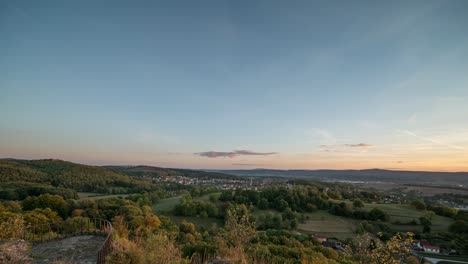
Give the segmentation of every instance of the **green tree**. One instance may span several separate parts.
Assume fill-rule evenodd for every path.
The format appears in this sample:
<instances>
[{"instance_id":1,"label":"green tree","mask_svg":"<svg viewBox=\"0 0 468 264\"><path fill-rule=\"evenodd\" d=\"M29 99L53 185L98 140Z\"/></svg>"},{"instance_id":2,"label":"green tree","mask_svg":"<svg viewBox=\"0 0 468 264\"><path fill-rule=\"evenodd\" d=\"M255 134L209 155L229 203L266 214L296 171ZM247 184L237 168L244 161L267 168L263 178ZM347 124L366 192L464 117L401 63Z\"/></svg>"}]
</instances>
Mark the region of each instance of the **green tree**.
<instances>
[{"instance_id":1,"label":"green tree","mask_svg":"<svg viewBox=\"0 0 468 264\"><path fill-rule=\"evenodd\" d=\"M24 210L32 210L38 208L44 209L49 208L57 213L63 218L67 217L69 212L68 211L68 205L66 201L61 196L55 195L46 194L35 197L31 196L25 199L22 203Z\"/></svg>"},{"instance_id":2,"label":"green tree","mask_svg":"<svg viewBox=\"0 0 468 264\"><path fill-rule=\"evenodd\" d=\"M423 233L430 233L431 229L431 227L432 223L430 219L426 217L419 217L419 221L420 223L423 227Z\"/></svg>"},{"instance_id":3,"label":"green tree","mask_svg":"<svg viewBox=\"0 0 468 264\"><path fill-rule=\"evenodd\" d=\"M424 210L426 209L426 205L425 205L424 201L420 200L416 200L412 202L411 205L418 210Z\"/></svg>"},{"instance_id":4,"label":"green tree","mask_svg":"<svg viewBox=\"0 0 468 264\"><path fill-rule=\"evenodd\" d=\"M220 255L225 258L238 263L248 263L248 257L246 251L251 240L256 237L255 222L252 222L249 211L246 206L242 204L243 205L233 205L226 210L225 221L225 231L220 233L217 237L217 242L219 246Z\"/></svg>"},{"instance_id":5,"label":"green tree","mask_svg":"<svg viewBox=\"0 0 468 264\"><path fill-rule=\"evenodd\" d=\"M359 199L355 199L353 202L353 207L356 208L360 208L364 207L364 203Z\"/></svg>"}]
</instances>

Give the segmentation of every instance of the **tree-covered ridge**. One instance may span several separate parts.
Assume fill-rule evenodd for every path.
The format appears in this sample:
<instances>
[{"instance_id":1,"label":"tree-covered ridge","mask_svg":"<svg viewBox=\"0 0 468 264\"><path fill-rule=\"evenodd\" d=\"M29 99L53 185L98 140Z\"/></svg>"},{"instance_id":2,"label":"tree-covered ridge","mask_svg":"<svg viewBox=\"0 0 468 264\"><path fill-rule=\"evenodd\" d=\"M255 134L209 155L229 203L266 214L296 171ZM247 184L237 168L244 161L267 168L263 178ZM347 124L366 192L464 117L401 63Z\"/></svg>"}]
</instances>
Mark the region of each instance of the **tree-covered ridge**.
<instances>
[{"instance_id":1,"label":"tree-covered ridge","mask_svg":"<svg viewBox=\"0 0 468 264\"><path fill-rule=\"evenodd\" d=\"M49 160L0 160L0 183L4 184L8 182L20 182L39 183L49 185L54 187L67 188L77 191L91 191L108 193L109 192L125 192L130 188L136 188L138 184L127 175L120 173L101 167L95 166L83 165L65 161L48 159Z\"/></svg>"},{"instance_id":2,"label":"tree-covered ridge","mask_svg":"<svg viewBox=\"0 0 468 264\"><path fill-rule=\"evenodd\" d=\"M141 165L136 166L105 166L105 168L131 176L157 178L161 177L182 176L192 178L215 179L245 179L245 177L236 176L217 172L198 171L196 170L184 169L164 168L151 166Z\"/></svg>"},{"instance_id":3,"label":"tree-covered ridge","mask_svg":"<svg viewBox=\"0 0 468 264\"><path fill-rule=\"evenodd\" d=\"M47 181L48 174L40 171L20 162L11 160L0 160L0 182L19 181L26 181L43 182Z\"/></svg>"}]
</instances>

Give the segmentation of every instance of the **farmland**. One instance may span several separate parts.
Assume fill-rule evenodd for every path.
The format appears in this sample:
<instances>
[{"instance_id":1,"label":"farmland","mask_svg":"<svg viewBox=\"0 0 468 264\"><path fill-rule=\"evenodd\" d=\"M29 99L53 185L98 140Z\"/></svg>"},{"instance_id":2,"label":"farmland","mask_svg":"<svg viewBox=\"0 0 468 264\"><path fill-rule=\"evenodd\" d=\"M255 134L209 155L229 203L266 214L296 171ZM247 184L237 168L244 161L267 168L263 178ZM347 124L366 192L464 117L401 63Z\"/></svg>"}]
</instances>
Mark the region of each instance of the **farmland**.
<instances>
[{"instance_id":1,"label":"farmland","mask_svg":"<svg viewBox=\"0 0 468 264\"><path fill-rule=\"evenodd\" d=\"M172 211L174 208L180 201L182 197L182 195L178 195L180 196L169 197L171 198L162 199L154 204L153 207L153 211L156 213L160 213L167 212L165 213Z\"/></svg>"},{"instance_id":2,"label":"farmland","mask_svg":"<svg viewBox=\"0 0 468 264\"><path fill-rule=\"evenodd\" d=\"M98 200L112 198L117 198L119 197L124 198L130 195L131 194L110 194L112 195L96 193L82 192L78 192L79 200L88 199Z\"/></svg>"},{"instance_id":3,"label":"farmland","mask_svg":"<svg viewBox=\"0 0 468 264\"><path fill-rule=\"evenodd\" d=\"M353 236L358 222L359 221L339 216L332 215L325 211L317 211L317 212L305 214L310 218L303 223L298 225L298 231L306 233L315 234L319 234L323 236L332 238L345 239Z\"/></svg>"},{"instance_id":4,"label":"farmland","mask_svg":"<svg viewBox=\"0 0 468 264\"><path fill-rule=\"evenodd\" d=\"M362 221L354 219L333 215L325 211L317 211L317 212L305 214L310 218L304 222L298 225L298 230L306 233L319 234L328 237L334 237L340 239L352 237L355 233L356 227ZM418 218L426 215L427 211L419 211L408 205L398 204L365 204L364 210L368 210L369 211L374 208L378 208L388 213L389 217L389 227L396 231L405 232L409 232L422 231L422 225L395 224L398 222L403 223L407 223L413 220L418 222ZM432 217L432 233L443 232L447 232L449 226L453 220L449 218L436 215Z\"/></svg>"}]
</instances>

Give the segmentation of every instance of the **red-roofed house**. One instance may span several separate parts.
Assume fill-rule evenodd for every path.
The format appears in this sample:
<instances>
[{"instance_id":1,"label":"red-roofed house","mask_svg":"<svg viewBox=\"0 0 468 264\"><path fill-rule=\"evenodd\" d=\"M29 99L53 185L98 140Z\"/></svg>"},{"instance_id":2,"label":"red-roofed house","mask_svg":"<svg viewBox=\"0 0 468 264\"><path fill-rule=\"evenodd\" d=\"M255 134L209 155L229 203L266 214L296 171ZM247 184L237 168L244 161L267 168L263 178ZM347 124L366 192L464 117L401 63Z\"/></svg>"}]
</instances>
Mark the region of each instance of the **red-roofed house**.
<instances>
[{"instance_id":1,"label":"red-roofed house","mask_svg":"<svg viewBox=\"0 0 468 264\"><path fill-rule=\"evenodd\" d=\"M427 242L423 241L421 241L417 243L417 246L423 249L425 251L423 252L434 253L440 253L440 247L431 245Z\"/></svg>"}]
</instances>

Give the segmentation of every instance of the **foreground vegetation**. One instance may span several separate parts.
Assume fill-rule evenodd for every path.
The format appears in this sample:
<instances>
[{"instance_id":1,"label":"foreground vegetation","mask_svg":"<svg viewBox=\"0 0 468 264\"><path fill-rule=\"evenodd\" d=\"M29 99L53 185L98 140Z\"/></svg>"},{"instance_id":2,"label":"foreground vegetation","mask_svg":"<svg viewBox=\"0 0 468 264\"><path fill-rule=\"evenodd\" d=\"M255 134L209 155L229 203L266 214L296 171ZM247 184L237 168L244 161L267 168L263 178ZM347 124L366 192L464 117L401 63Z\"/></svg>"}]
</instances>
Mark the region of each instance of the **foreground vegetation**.
<instances>
[{"instance_id":1,"label":"foreground vegetation","mask_svg":"<svg viewBox=\"0 0 468 264\"><path fill-rule=\"evenodd\" d=\"M55 161L7 163L9 169L3 170L0 186L9 192L3 194L0 206L0 240L4 241L0 247L0 262L7 262L28 263L28 245L20 240L29 227L48 223L71 225L93 218L109 219L115 227L111 254L107 257L107 263L204 263L216 261L223 263L402 263L420 263L411 249L412 240L425 240L440 247L445 252L453 251L460 255L455 258L464 260L463 254L468 254L468 212L428 203L418 199L409 204L382 204L382 194L375 191L355 188L345 184L320 183L303 180L290 181L287 185L270 185L258 190L238 189L225 191L217 186L181 186L171 183L161 183L140 175L130 176L115 172L102 175L92 183L102 182L93 188L88 188L90 178L82 171L94 171L95 167L78 169L76 164L65 164ZM71 171L79 173L77 177L70 181ZM118 193L106 192L113 188L122 188ZM195 177L205 177L198 172ZM47 179L42 173L53 177ZM127 185L118 187L124 181Z\"/></svg>"}]
</instances>

